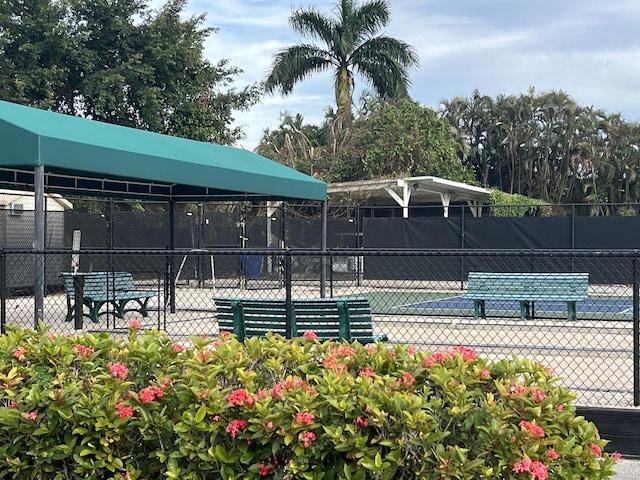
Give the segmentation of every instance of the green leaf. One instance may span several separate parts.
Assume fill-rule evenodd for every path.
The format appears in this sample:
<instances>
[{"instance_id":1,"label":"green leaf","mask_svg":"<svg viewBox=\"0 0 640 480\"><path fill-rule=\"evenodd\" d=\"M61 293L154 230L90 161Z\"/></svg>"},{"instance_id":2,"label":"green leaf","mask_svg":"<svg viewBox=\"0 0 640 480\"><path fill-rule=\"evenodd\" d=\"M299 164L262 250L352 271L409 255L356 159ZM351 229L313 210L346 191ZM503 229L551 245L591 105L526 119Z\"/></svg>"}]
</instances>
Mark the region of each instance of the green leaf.
<instances>
[{"instance_id":1,"label":"green leaf","mask_svg":"<svg viewBox=\"0 0 640 480\"><path fill-rule=\"evenodd\" d=\"M195 416L194 419L196 423L198 423L202 422L205 417L207 412L207 407L203 404L202 404L197 411Z\"/></svg>"}]
</instances>

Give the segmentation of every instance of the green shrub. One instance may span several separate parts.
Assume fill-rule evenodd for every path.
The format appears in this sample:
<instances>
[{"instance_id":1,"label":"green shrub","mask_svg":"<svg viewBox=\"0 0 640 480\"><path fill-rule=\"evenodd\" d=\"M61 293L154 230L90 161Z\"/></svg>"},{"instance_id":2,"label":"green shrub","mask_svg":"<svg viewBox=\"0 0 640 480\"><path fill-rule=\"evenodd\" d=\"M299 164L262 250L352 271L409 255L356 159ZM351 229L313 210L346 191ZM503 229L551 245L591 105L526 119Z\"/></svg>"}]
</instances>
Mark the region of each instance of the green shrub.
<instances>
[{"instance_id":1,"label":"green shrub","mask_svg":"<svg viewBox=\"0 0 640 480\"><path fill-rule=\"evenodd\" d=\"M412 347L319 342L311 334L290 341L277 336L247 339L244 345L228 334L216 339L192 338L190 348L183 347L161 332L131 329L127 338L110 337L107 333L60 336L12 328L0 340L0 478L27 479L262 479L480 479L609 478L616 456L601 452L605 445L593 424L575 415L574 396L565 388L557 385L553 374L536 362L516 358L489 363L464 346L431 354Z\"/></svg>"}]
</instances>

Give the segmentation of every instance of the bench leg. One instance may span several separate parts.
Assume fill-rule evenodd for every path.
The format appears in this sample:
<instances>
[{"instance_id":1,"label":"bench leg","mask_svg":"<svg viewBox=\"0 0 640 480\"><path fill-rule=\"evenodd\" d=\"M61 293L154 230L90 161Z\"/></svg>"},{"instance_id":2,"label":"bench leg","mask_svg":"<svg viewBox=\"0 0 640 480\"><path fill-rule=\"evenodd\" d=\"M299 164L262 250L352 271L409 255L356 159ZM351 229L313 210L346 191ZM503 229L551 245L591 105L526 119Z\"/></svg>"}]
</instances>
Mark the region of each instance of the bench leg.
<instances>
[{"instance_id":1,"label":"bench leg","mask_svg":"<svg viewBox=\"0 0 640 480\"><path fill-rule=\"evenodd\" d=\"M570 321L574 321L577 319L576 310L576 302L574 301L569 301L567 302L568 314L568 320Z\"/></svg>"},{"instance_id":2,"label":"bench leg","mask_svg":"<svg viewBox=\"0 0 640 480\"><path fill-rule=\"evenodd\" d=\"M474 319L485 318L486 318L485 305L485 301L483 300L474 300Z\"/></svg>"},{"instance_id":3,"label":"bench leg","mask_svg":"<svg viewBox=\"0 0 640 480\"><path fill-rule=\"evenodd\" d=\"M530 312L531 314L530 302L528 301L520 301L520 319L523 320L527 319L531 317Z\"/></svg>"}]
</instances>

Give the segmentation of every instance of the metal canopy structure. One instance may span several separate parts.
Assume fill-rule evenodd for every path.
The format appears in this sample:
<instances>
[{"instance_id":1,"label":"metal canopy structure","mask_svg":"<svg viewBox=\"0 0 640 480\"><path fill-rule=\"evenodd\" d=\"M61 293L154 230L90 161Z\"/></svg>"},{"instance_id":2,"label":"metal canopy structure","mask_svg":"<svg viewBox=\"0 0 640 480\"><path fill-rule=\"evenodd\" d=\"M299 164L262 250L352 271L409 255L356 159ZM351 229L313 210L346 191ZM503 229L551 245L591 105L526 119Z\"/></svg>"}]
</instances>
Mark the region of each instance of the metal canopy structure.
<instances>
[{"instance_id":1,"label":"metal canopy structure","mask_svg":"<svg viewBox=\"0 0 640 480\"><path fill-rule=\"evenodd\" d=\"M0 101L0 141L3 146L0 156L0 188L34 189L34 167L44 166L44 188L51 193L178 201L244 200L326 200L326 183L247 150L153 133L141 130L104 123Z\"/></svg>"},{"instance_id":2,"label":"metal canopy structure","mask_svg":"<svg viewBox=\"0 0 640 480\"><path fill-rule=\"evenodd\" d=\"M169 202L170 222L173 226L174 203L232 200L256 201L269 200L308 200L321 202L323 214L322 235L322 250L326 249L326 183L247 150L201 142L104 123L0 101L0 188L34 191L34 221L35 240L34 325L42 317L44 301L44 256L40 252L44 251L44 194L51 193L143 199ZM173 228L170 228L169 247L174 248Z\"/></svg>"},{"instance_id":3,"label":"metal canopy structure","mask_svg":"<svg viewBox=\"0 0 640 480\"><path fill-rule=\"evenodd\" d=\"M338 193L350 193L355 194L366 192L384 191L396 201L403 209L403 217L408 219L410 199L422 203L440 203L444 210L444 216L448 218L448 208L451 202L458 202L465 201L469 206L473 215L477 217L481 215L481 205L488 203L490 191L484 188L431 176L418 176L412 177L389 179L377 179L351 182L333 183L327 186L327 194Z\"/></svg>"}]
</instances>

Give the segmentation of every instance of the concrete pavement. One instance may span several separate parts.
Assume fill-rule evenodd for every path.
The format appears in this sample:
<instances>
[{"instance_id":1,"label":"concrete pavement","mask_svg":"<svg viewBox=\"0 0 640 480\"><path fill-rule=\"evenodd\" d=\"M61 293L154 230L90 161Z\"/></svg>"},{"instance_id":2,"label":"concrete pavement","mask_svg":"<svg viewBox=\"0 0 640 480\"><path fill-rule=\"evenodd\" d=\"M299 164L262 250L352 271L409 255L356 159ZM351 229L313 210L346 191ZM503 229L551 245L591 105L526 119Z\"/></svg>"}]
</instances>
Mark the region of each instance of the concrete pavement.
<instances>
[{"instance_id":1,"label":"concrete pavement","mask_svg":"<svg viewBox=\"0 0 640 480\"><path fill-rule=\"evenodd\" d=\"M640 459L636 458L630 458L628 459L623 457L622 461L617 464L615 468L616 474L611 480L640 480Z\"/></svg>"}]
</instances>

